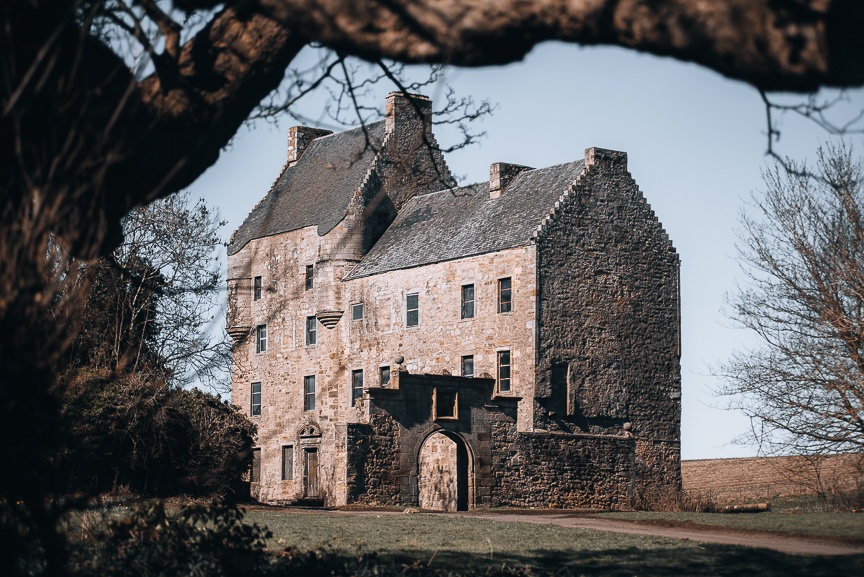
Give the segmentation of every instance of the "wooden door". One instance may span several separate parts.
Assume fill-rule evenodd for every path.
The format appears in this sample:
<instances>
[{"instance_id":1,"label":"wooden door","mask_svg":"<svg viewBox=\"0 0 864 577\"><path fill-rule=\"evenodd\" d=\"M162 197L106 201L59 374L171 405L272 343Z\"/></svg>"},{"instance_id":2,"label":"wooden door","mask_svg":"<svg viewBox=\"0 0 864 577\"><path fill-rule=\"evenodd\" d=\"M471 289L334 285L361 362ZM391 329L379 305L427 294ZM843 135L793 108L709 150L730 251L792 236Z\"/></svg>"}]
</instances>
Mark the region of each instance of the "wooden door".
<instances>
[{"instance_id":1,"label":"wooden door","mask_svg":"<svg viewBox=\"0 0 864 577\"><path fill-rule=\"evenodd\" d=\"M317 498L319 494L318 469L318 448L304 448L303 452L304 456L303 479L304 496L310 498Z\"/></svg>"}]
</instances>

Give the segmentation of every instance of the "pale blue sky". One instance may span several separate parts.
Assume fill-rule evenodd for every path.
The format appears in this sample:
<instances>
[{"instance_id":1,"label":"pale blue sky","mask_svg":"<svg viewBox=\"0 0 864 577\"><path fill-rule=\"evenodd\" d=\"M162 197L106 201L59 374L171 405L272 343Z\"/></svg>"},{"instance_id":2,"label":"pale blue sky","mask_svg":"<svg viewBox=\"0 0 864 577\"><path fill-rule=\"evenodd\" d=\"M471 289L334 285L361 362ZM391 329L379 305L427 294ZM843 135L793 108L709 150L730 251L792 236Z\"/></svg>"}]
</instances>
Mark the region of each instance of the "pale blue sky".
<instances>
[{"instance_id":1,"label":"pale blue sky","mask_svg":"<svg viewBox=\"0 0 864 577\"><path fill-rule=\"evenodd\" d=\"M466 176L466 183L488 179L489 164L500 161L541 167L582 158L586 147L599 146L628 152L630 170L678 250L682 263L682 456L686 459L750 456L756 454L756 447L730 444L750 426L744 416L714 407L725 403L710 392L716 384L708 366L725 360L732 349L750 337L731 327L721 312L725 292L734 291L738 269L734 258L736 218L746 196L761 185L761 171L766 165L765 112L757 90L693 65L613 48L589 48L549 43L536 49L521 63L495 68L449 70L447 80L461 94L498 103L497 110L480 125L488 134L479 144L447 157L454 174ZM224 231L226 240L268 190L286 160L286 130L295 122L287 118L275 126L263 123L241 131L216 165L194 184L192 191L217 206L228 223ZM788 116L783 122L779 151L798 159L815 158L815 149L829 137L823 130ZM313 117L324 104L325 94L315 94L303 101L303 111ZM848 94L852 102L838 113L850 116L850 108L864 109L864 90ZM452 140L442 130L435 130L442 145ZM852 143L861 151L861 138ZM385 86L382 96L394 87Z\"/></svg>"}]
</instances>

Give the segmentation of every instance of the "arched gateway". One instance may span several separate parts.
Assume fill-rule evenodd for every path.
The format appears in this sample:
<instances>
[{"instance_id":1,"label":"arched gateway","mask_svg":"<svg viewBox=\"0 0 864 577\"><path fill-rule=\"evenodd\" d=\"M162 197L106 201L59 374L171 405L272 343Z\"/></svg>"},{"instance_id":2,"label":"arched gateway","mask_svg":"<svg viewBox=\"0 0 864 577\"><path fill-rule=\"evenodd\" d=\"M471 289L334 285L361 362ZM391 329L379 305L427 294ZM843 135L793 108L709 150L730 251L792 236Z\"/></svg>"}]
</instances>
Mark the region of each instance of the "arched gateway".
<instances>
[{"instance_id":1,"label":"arched gateway","mask_svg":"<svg viewBox=\"0 0 864 577\"><path fill-rule=\"evenodd\" d=\"M422 443L418 457L418 496L419 506L423 509L445 511L460 511L469 510L470 490L474 486L470 455L466 443L457 434L444 430L439 430L431 433Z\"/></svg>"}]
</instances>

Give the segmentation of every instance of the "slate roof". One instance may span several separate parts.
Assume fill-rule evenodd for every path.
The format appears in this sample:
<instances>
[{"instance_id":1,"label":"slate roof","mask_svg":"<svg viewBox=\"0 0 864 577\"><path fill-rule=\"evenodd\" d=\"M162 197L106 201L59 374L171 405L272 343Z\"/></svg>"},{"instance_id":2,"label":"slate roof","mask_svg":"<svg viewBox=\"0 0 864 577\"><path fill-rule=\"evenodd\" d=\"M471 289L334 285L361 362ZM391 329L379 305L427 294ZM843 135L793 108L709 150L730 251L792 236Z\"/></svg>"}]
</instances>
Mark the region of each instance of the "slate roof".
<instances>
[{"instance_id":1,"label":"slate roof","mask_svg":"<svg viewBox=\"0 0 864 577\"><path fill-rule=\"evenodd\" d=\"M369 276L389 271L413 267L526 245L530 243L533 234L568 187L584 169L584 160L522 172L511 181L498 199L489 198L489 182L414 197L400 211L398 216L378 242L348 276L347 279Z\"/></svg>"},{"instance_id":2,"label":"slate roof","mask_svg":"<svg viewBox=\"0 0 864 577\"><path fill-rule=\"evenodd\" d=\"M369 144L362 127L352 129L315 139L294 166L284 171L265 198L256 206L234 234L228 248L228 255L237 254L250 240L317 225L319 235L325 235L344 218L349 202L362 183L383 140L385 131L385 121L379 121L365 126L369 136Z\"/></svg>"}]
</instances>

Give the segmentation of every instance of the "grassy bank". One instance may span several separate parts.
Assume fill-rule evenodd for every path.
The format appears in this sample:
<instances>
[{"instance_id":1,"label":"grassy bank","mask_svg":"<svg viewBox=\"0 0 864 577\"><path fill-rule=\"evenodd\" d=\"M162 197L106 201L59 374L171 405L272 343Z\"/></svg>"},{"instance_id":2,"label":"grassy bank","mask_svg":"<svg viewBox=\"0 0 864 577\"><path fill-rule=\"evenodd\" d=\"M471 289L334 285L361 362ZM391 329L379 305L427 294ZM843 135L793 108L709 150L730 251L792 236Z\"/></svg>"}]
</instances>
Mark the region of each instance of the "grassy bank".
<instances>
[{"instance_id":1,"label":"grassy bank","mask_svg":"<svg viewBox=\"0 0 864 577\"><path fill-rule=\"evenodd\" d=\"M309 574L325 574L331 561L343 568L339 573L395 575L406 567L439 570L451 575L482 574L493 569L511 571L515 574L573 576L581 575L642 576L702 575L706 576L754 574L769 576L832 576L842 574L864 574L864 560L860 557L830 557L794 556L762 550L549 526L430 514L396 515L303 514L278 510L257 510L248 512L248 520L267 525L273 533L267 548L275 552L289 548L301 551L316 550L315 558L326 562L320 571L307 568ZM358 564L368 563L369 555L374 559L375 570L367 566L362 572L357 570Z\"/></svg>"}]
</instances>

